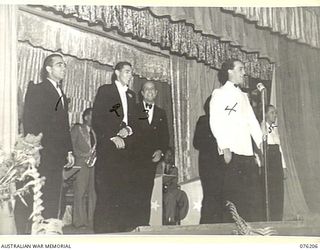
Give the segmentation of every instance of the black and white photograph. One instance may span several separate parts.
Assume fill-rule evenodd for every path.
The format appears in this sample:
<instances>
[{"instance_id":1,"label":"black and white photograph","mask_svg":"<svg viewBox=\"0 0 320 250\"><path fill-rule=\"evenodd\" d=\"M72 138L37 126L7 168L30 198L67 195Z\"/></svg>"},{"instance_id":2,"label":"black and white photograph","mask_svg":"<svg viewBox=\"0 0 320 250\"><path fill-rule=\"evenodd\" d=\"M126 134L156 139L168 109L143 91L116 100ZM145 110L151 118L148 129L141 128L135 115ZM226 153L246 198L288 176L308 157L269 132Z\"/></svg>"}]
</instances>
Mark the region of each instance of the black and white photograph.
<instances>
[{"instance_id":1,"label":"black and white photograph","mask_svg":"<svg viewBox=\"0 0 320 250\"><path fill-rule=\"evenodd\" d=\"M64 5L4 4L0 6L0 235L128 235L132 236L153 235L260 236L297 236L320 237L320 6L252 7L234 7L113 5L107 1L105 5ZM308 244L299 248L318 248L318 244Z\"/></svg>"}]
</instances>

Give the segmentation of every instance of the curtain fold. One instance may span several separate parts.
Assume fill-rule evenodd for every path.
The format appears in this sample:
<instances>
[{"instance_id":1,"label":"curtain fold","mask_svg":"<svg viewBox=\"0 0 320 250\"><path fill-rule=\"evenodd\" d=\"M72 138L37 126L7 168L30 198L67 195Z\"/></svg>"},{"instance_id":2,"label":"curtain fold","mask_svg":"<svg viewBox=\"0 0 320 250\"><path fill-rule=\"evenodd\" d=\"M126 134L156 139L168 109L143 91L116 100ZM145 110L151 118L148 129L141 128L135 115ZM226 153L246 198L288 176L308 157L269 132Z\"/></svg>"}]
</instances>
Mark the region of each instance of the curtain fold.
<instances>
[{"instance_id":1,"label":"curtain fold","mask_svg":"<svg viewBox=\"0 0 320 250\"><path fill-rule=\"evenodd\" d=\"M320 86L319 88L320 76L315 72L319 71L318 66L320 62L320 54L319 50L314 49L294 43L281 38L279 41L279 63L276 72L277 89L276 93L278 110L279 130L283 147L283 152L289 172L289 178L292 178L293 183L287 182L290 187L292 196L288 198L294 200L294 211L300 214L306 214L309 210L313 213L320 213L320 198L318 191L320 188L320 171L319 167L320 163L319 155L320 141L320 131L319 100ZM299 190L299 183L300 183L303 193Z\"/></svg>"},{"instance_id":2,"label":"curtain fold","mask_svg":"<svg viewBox=\"0 0 320 250\"><path fill-rule=\"evenodd\" d=\"M193 137L197 121L200 116L204 114L203 106L206 100L211 94L214 89L220 86L220 84L217 78L217 71L205 65L197 63L195 60L188 60L176 56L172 56L171 65L172 63L172 84L171 86L173 106L174 141L175 145L176 165L179 169L179 181L187 181L195 178L199 176L198 169L198 151L193 148Z\"/></svg>"},{"instance_id":3,"label":"curtain fold","mask_svg":"<svg viewBox=\"0 0 320 250\"><path fill-rule=\"evenodd\" d=\"M174 138L175 164L179 171L179 182L190 179L191 178L190 171L190 151L188 151L189 146L187 124L189 122L187 114L187 110L189 109L189 102L187 98L189 89L186 87L187 77L187 61L183 58L176 56L171 56L170 64L171 82L171 91L173 106L173 116Z\"/></svg>"},{"instance_id":4,"label":"curtain fold","mask_svg":"<svg viewBox=\"0 0 320 250\"><path fill-rule=\"evenodd\" d=\"M18 37L19 41L29 42L35 47L39 47L53 51L60 51L64 54L73 56L79 59L84 59L96 61L102 64L113 66L119 61L126 60L134 65L135 74L144 78L166 82L168 82L169 76L169 58L164 56L155 55L141 51L133 46L91 33L85 32L73 27L28 13L23 11L19 11L18 20Z\"/></svg>"},{"instance_id":5,"label":"curtain fold","mask_svg":"<svg viewBox=\"0 0 320 250\"><path fill-rule=\"evenodd\" d=\"M320 17L317 13L320 9L319 7L306 8L306 7L285 8L247 7L224 7L223 9L233 12L233 13L242 15L244 19L255 22L258 26L270 28L274 32L280 33L281 34L292 40L299 40L299 42L309 45L316 48L320 48Z\"/></svg>"},{"instance_id":6,"label":"curtain fold","mask_svg":"<svg viewBox=\"0 0 320 250\"><path fill-rule=\"evenodd\" d=\"M16 23L17 13L16 6L12 5L0 5L0 29L2 33L0 37L0 122L0 144L5 151L8 152L12 150L15 143L18 129L17 128L18 115L17 104L17 96L18 92L17 85L17 28Z\"/></svg>"},{"instance_id":7,"label":"curtain fold","mask_svg":"<svg viewBox=\"0 0 320 250\"><path fill-rule=\"evenodd\" d=\"M284 182L284 199L283 220L295 220L307 215L309 211L303 192L295 165L293 160L291 151L292 149L288 143L286 136L286 134L281 134L281 145L284 156L283 155L282 163L287 167L287 171L288 175ZM281 100L277 102L277 91L279 91L279 83L277 83L277 78L274 70L272 83L271 88L271 93L270 104L274 105L278 110L278 116L281 116L277 123L281 130L285 129L283 124L279 124L279 121L283 121L281 109L282 105L283 107L282 98L278 97Z\"/></svg>"}]
</instances>

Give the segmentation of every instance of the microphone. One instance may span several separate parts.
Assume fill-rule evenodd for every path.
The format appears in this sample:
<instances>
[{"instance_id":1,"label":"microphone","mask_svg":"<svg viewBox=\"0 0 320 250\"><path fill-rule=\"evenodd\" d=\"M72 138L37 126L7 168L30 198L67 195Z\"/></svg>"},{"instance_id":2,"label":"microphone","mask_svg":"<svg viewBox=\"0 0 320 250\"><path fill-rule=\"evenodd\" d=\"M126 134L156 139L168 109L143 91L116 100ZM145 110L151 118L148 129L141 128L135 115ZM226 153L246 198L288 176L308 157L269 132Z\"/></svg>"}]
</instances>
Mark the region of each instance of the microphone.
<instances>
[{"instance_id":1,"label":"microphone","mask_svg":"<svg viewBox=\"0 0 320 250\"><path fill-rule=\"evenodd\" d=\"M265 85L264 87L263 83L259 82L261 83L258 83L256 87L257 87L257 89L261 92L266 90Z\"/></svg>"}]
</instances>

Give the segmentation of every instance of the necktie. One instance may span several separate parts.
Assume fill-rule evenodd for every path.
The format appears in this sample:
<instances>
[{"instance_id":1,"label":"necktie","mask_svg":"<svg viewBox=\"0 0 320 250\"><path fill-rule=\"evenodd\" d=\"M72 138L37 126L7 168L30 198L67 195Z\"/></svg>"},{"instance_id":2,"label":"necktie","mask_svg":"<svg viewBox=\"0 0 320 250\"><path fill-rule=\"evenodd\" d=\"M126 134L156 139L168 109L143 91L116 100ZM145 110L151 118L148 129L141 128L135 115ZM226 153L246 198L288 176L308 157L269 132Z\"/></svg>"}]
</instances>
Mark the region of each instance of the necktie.
<instances>
[{"instance_id":1,"label":"necktie","mask_svg":"<svg viewBox=\"0 0 320 250\"><path fill-rule=\"evenodd\" d=\"M152 106L154 105L146 103L146 108L150 110L151 108L152 110Z\"/></svg>"},{"instance_id":2,"label":"necktie","mask_svg":"<svg viewBox=\"0 0 320 250\"><path fill-rule=\"evenodd\" d=\"M93 147L95 143L94 136L92 131L91 128L89 132L90 138L90 143L91 147Z\"/></svg>"},{"instance_id":3,"label":"necktie","mask_svg":"<svg viewBox=\"0 0 320 250\"><path fill-rule=\"evenodd\" d=\"M63 93L61 87L61 82L57 82L56 89L59 95L59 100L57 101L56 108L57 109L59 104L61 103L63 110L65 107L65 105L63 97Z\"/></svg>"}]
</instances>

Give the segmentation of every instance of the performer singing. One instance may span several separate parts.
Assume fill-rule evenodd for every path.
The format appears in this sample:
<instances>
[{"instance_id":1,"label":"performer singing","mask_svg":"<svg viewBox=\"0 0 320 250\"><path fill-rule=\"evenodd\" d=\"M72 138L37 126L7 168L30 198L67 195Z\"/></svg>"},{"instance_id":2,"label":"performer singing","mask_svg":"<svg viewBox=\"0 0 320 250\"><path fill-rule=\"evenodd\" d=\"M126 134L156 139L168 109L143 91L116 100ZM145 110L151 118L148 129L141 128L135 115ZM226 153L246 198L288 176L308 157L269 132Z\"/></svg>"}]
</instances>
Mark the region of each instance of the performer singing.
<instances>
[{"instance_id":1,"label":"performer singing","mask_svg":"<svg viewBox=\"0 0 320 250\"><path fill-rule=\"evenodd\" d=\"M247 221L256 221L261 219L262 213L262 196L259 183L258 168L254 160L251 136L252 136L257 146L261 148L262 142L262 133L258 122L250 105L247 95L241 91L240 87L244 85L244 74L245 76L244 64L239 60L232 59L224 62L219 73L219 79L223 85L219 88L213 91L210 106L210 127L213 134L216 138L220 154L223 155L226 170L223 187L223 197L225 201L228 200L235 204L240 215ZM225 213L224 222L231 222L232 220L230 213Z\"/></svg>"}]
</instances>

